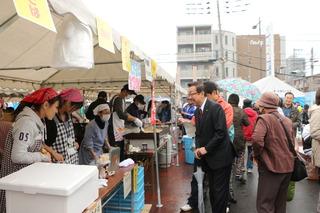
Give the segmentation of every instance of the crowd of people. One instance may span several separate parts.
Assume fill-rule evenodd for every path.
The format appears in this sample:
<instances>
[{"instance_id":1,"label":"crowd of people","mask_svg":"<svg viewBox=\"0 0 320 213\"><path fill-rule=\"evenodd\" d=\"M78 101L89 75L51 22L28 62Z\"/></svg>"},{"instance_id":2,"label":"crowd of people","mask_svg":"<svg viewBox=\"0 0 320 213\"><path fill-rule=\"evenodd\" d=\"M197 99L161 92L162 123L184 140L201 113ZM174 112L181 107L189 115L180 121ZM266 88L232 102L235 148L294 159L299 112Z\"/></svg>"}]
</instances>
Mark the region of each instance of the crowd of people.
<instances>
[{"instance_id":1,"label":"crowd of people","mask_svg":"<svg viewBox=\"0 0 320 213\"><path fill-rule=\"evenodd\" d=\"M316 104L310 108L306 104L302 110L294 106L294 95L290 92L285 93L284 102L274 92L266 92L254 103L248 99L243 99L242 108L239 107L240 99L237 94L230 94L227 102L220 96L217 84L213 82L206 82L202 83L193 83L189 84L187 103L183 109L182 115L188 116L187 118L193 122L196 128L195 137L195 154L194 173L200 166L206 175L205 180L209 182L209 196L212 212L217 213L229 212L231 203L237 203L233 185L234 179L242 184L247 184L247 175L252 173L255 164L259 174L256 207L258 213L286 213L287 192L294 166L294 158L299 146L296 139L297 130L309 129L309 135L312 139L312 163L318 169L320 156L319 150L319 137L320 127L318 123L320 114L320 89L316 94ZM180 207L182 211L198 210L198 185L194 174L191 183L191 192L186 205ZM296 150L289 149L292 145Z\"/></svg>"},{"instance_id":2,"label":"crowd of people","mask_svg":"<svg viewBox=\"0 0 320 213\"><path fill-rule=\"evenodd\" d=\"M101 155L111 147L120 147L120 161L125 160L124 140L125 128L128 126L133 126L140 129L143 125L142 120L148 118L146 103L143 95L137 95L135 91L129 89L126 83L118 94L114 95L108 103L107 93L103 91L99 92L97 100L93 101L88 107L85 114L88 121L85 128L83 139L77 142L77 137L75 136L74 119L78 119L75 112L82 108L84 103L84 97L79 89L71 88L65 89L58 93L52 88L42 88L24 97L16 110L10 109L4 107L4 101L0 105L0 143L1 173L0 178L17 171L35 162L45 162L90 165L96 165ZM169 101L164 101L158 106L157 113L158 122L169 122L171 119L171 111ZM0 190L0 206L1 212L6 212L5 205L5 191ZM127 107L126 99L134 94L133 102Z\"/></svg>"},{"instance_id":3,"label":"crowd of people","mask_svg":"<svg viewBox=\"0 0 320 213\"><path fill-rule=\"evenodd\" d=\"M294 96L290 91L286 93L283 102L274 92L266 92L254 103L249 99L245 99L240 104L240 98L238 94L230 94L227 101L221 96L218 86L215 82L208 81L203 83L195 82L189 84L187 101L179 112L183 118L180 122L190 122L195 128L195 156L194 171L200 168L205 172L205 180L208 184L211 208L213 213L224 213L229 211L230 205L237 203L234 181L238 181L242 184L247 184L247 175L252 173L255 164L258 168L259 178L256 204L258 213L281 213L286 212L287 192L294 163L294 154L288 145L299 146L296 139L297 131L303 132L303 149L312 152L312 162L316 168L320 168L320 127L319 123L320 113L320 90L317 91L315 105L311 107L305 104L303 110L295 107L293 102ZM75 135L74 124L74 113L84 106L84 98L80 90L73 88L64 89L59 94L53 88L41 88L23 98L16 110L10 108L4 109L4 103L0 101L0 142L1 178L36 162L48 162L74 164L95 165L105 150L114 147L120 147L120 161L125 160L125 149L124 140L125 128L130 126L139 128L143 127L143 121L147 121L151 113L151 101L147 104L144 96L129 89L128 85L124 85L121 90L108 101L107 93L103 91L98 93L98 98L88 106L85 114L88 121L86 125L83 138L79 141ZM163 100L157 103L156 115L158 123L170 123L176 113L172 108L169 101ZM198 210L198 184L194 175L191 182L191 193L186 205L180 207L182 211ZM5 213L5 191L0 191L0 209ZM133 102L127 106L128 97L132 97Z\"/></svg>"}]
</instances>

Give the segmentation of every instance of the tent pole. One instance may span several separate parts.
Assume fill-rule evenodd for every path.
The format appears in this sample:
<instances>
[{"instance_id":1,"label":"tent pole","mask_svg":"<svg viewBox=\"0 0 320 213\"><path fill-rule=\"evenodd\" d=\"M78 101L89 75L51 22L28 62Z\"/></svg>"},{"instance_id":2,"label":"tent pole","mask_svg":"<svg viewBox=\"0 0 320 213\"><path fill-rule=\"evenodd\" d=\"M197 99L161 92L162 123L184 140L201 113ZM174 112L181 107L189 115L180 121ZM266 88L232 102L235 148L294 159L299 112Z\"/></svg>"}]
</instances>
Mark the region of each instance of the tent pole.
<instances>
[{"instance_id":1,"label":"tent pole","mask_svg":"<svg viewBox=\"0 0 320 213\"><path fill-rule=\"evenodd\" d=\"M160 208L164 206L161 203L161 196L160 187L159 174L159 170L158 153L157 137L156 132L156 124L153 125L154 140L155 154L156 172L157 191L157 203L156 207ZM151 88L152 96L153 100L155 97L154 95L155 91L155 85L154 82Z\"/></svg>"}]
</instances>

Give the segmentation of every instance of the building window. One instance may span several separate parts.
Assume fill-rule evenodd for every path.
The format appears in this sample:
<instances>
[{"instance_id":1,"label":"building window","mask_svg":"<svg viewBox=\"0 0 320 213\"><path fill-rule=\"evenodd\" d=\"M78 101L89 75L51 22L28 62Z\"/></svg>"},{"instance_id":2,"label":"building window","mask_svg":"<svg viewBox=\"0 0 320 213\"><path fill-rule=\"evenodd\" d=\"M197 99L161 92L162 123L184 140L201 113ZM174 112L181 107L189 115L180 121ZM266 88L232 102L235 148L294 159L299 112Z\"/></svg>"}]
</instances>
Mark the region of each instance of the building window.
<instances>
[{"instance_id":1,"label":"building window","mask_svg":"<svg viewBox=\"0 0 320 213\"><path fill-rule=\"evenodd\" d=\"M188 35L193 35L193 28L181 28L179 29L178 30L178 34L179 36Z\"/></svg>"},{"instance_id":2,"label":"building window","mask_svg":"<svg viewBox=\"0 0 320 213\"><path fill-rule=\"evenodd\" d=\"M233 36L232 38L232 45L234 48L234 40L235 40Z\"/></svg>"},{"instance_id":3,"label":"building window","mask_svg":"<svg viewBox=\"0 0 320 213\"><path fill-rule=\"evenodd\" d=\"M218 61L219 55L219 51L217 50L215 52L216 58Z\"/></svg>"},{"instance_id":4,"label":"building window","mask_svg":"<svg viewBox=\"0 0 320 213\"><path fill-rule=\"evenodd\" d=\"M233 77L237 77L235 75L235 68L233 68Z\"/></svg>"},{"instance_id":5,"label":"building window","mask_svg":"<svg viewBox=\"0 0 320 213\"><path fill-rule=\"evenodd\" d=\"M211 44L200 44L202 45L197 45L196 48L196 52L211 52Z\"/></svg>"},{"instance_id":6,"label":"building window","mask_svg":"<svg viewBox=\"0 0 320 213\"><path fill-rule=\"evenodd\" d=\"M228 67L225 68L226 76L227 78L229 75L228 71Z\"/></svg>"},{"instance_id":7,"label":"building window","mask_svg":"<svg viewBox=\"0 0 320 213\"><path fill-rule=\"evenodd\" d=\"M184 70L191 71L192 69L192 65L188 64L181 64L180 66L180 70Z\"/></svg>"},{"instance_id":8,"label":"building window","mask_svg":"<svg viewBox=\"0 0 320 213\"><path fill-rule=\"evenodd\" d=\"M199 35L207 35L211 34L211 28L209 27L206 27L202 28L196 28L196 34Z\"/></svg>"},{"instance_id":9,"label":"building window","mask_svg":"<svg viewBox=\"0 0 320 213\"><path fill-rule=\"evenodd\" d=\"M189 83L190 83L194 80L190 79L184 79L180 81L182 87L187 88Z\"/></svg>"},{"instance_id":10,"label":"building window","mask_svg":"<svg viewBox=\"0 0 320 213\"><path fill-rule=\"evenodd\" d=\"M179 45L178 48L178 53L192 53L193 51L193 46L191 45Z\"/></svg>"},{"instance_id":11,"label":"building window","mask_svg":"<svg viewBox=\"0 0 320 213\"><path fill-rule=\"evenodd\" d=\"M200 71L209 70L209 65L207 64L198 64L197 66L197 70L202 70Z\"/></svg>"},{"instance_id":12,"label":"building window","mask_svg":"<svg viewBox=\"0 0 320 213\"><path fill-rule=\"evenodd\" d=\"M225 60L228 60L228 50L226 50L225 53Z\"/></svg>"},{"instance_id":13,"label":"building window","mask_svg":"<svg viewBox=\"0 0 320 213\"><path fill-rule=\"evenodd\" d=\"M216 77L219 77L219 67L216 67Z\"/></svg>"},{"instance_id":14,"label":"building window","mask_svg":"<svg viewBox=\"0 0 320 213\"><path fill-rule=\"evenodd\" d=\"M233 60L235 63L235 53L233 51Z\"/></svg>"},{"instance_id":15,"label":"building window","mask_svg":"<svg viewBox=\"0 0 320 213\"><path fill-rule=\"evenodd\" d=\"M225 39L225 45L228 45L228 36L226 34Z\"/></svg>"},{"instance_id":16,"label":"building window","mask_svg":"<svg viewBox=\"0 0 320 213\"><path fill-rule=\"evenodd\" d=\"M219 43L218 39L218 35L216 35L215 38L215 43L218 44Z\"/></svg>"}]
</instances>

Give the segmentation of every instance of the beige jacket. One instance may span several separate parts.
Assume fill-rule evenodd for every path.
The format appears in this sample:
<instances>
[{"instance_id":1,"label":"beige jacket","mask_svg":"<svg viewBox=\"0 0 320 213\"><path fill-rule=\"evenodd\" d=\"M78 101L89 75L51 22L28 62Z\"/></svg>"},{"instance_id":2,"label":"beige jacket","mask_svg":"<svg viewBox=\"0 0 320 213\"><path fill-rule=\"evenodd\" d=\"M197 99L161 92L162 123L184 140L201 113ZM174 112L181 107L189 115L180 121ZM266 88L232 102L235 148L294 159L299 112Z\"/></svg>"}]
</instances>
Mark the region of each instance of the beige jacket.
<instances>
[{"instance_id":1,"label":"beige jacket","mask_svg":"<svg viewBox=\"0 0 320 213\"><path fill-rule=\"evenodd\" d=\"M312 148L313 158L313 162L316 167L320 167L320 106L318 105L313 105L309 110L309 116L310 130L310 134L312 138Z\"/></svg>"}]
</instances>

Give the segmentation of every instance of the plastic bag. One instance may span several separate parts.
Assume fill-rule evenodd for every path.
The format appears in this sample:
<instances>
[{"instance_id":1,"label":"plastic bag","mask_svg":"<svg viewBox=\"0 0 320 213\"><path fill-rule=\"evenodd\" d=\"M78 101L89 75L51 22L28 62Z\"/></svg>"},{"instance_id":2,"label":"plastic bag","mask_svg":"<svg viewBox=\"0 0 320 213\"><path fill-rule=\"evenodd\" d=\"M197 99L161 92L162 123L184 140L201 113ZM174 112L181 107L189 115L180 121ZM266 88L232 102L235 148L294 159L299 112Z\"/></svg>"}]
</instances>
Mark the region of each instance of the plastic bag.
<instances>
[{"instance_id":1,"label":"plastic bag","mask_svg":"<svg viewBox=\"0 0 320 213\"><path fill-rule=\"evenodd\" d=\"M295 191L295 182L291 181L290 182L288 187L287 196L287 201L292 201L294 197Z\"/></svg>"},{"instance_id":2,"label":"plastic bag","mask_svg":"<svg viewBox=\"0 0 320 213\"><path fill-rule=\"evenodd\" d=\"M53 55L52 62L52 67L60 69L63 68L81 68L88 69L92 68L94 64L93 49L93 37L92 32L89 26L80 22L75 16L70 14L65 16L61 27L58 31L58 33L56 37Z\"/></svg>"}]
</instances>

